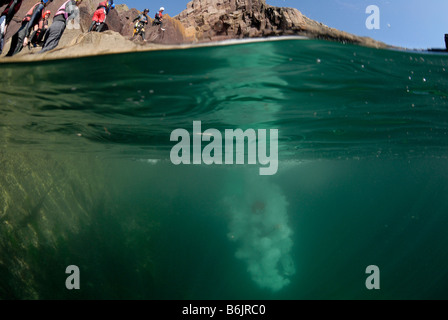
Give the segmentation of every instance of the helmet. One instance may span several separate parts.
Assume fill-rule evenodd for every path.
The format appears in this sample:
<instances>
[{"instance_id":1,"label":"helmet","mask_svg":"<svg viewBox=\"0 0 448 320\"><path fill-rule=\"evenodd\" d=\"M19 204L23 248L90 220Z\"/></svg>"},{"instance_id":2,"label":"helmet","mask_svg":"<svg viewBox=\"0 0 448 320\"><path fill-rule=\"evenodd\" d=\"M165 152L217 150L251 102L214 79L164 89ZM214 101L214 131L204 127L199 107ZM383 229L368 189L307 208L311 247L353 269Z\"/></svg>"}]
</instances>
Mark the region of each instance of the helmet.
<instances>
[{"instance_id":1,"label":"helmet","mask_svg":"<svg viewBox=\"0 0 448 320\"><path fill-rule=\"evenodd\" d=\"M164 11L165 10L164 7L160 7L159 11Z\"/></svg>"},{"instance_id":2,"label":"helmet","mask_svg":"<svg viewBox=\"0 0 448 320\"><path fill-rule=\"evenodd\" d=\"M145 12L149 12L151 10L147 9L145 9L143 10L144 14Z\"/></svg>"},{"instance_id":3,"label":"helmet","mask_svg":"<svg viewBox=\"0 0 448 320\"><path fill-rule=\"evenodd\" d=\"M43 13L42 17L46 17L47 15L51 15L51 11L49 10L48 10Z\"/></svg>"},{"instance_id":4,"label":"helmet","mask_svg":"<svg viewBox=\"0 0 448 320\"><path fill-rule=\"evenodd\" d=\"M50 2L52 2L52 0L41 0L42 2L42 3L46 4Z\"/></svg>"},{"instance_id":5,"label":"helmet","mask_svg":"<svg viewBox=\"0 0 448 320\"><path fill-rule=\"evenodd\" d=\"M115 4L112 4L111 7L111 9L114 9L115 8Z\"/></svg>"}]
</instances>

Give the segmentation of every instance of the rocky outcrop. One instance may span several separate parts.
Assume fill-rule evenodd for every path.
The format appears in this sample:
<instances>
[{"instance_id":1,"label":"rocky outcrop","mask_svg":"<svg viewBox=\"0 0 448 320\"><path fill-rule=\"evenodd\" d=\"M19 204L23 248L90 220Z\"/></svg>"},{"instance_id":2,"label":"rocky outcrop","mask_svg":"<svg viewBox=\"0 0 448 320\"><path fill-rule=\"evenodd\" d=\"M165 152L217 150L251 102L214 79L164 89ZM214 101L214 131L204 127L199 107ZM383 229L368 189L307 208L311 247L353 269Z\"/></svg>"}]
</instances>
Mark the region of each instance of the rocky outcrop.
<instances>
[{"instance_id":1,"label":"rocky outcrop","mask_svg":"<svg viewBox=\"0 0 448 320\"><path fill-rule=\"evenodd\" d=\"M373 47L388 47L385 44L366 37L361 37L331 28L308 18L296 9L270 6L263 0L194 0L186 4L188 8L173 18L164 14L164 26L166 30L162 32L158 26L152 26L152 19L146 28L146 38L144 42L137 38L134 42L141 45L154 44L169 45L201 43L220 40L290 35L301 35L313 38L358 44ZM125 5L117 5L115 10L110 11L107 17L104 31L113 31L128 39L132 36L134 24L133 20L141 12L135 9L130 9ZM72 46L73 41L88 31L94 13L100 0L84 0L80 6L80 29L67 28L60 42L59 47ZM15 18L17 23L12 22L9 27L6 36L7 41L19 29L21 20L29 9L38 1L35 0L24 0L21 8ZM50 10L53 16L57 10L66 0L55 0L47 6L46 10ZM125 43L124 39L118 36L111 37L107 36L109 40L113 38L120 42L120 46ZM96 36L88 38L82 37L84 43L90 38L98 40ZM26 55L28 50L24 49L20 56ZM4 49L4 55L9 47L7 42ZM104 52L104 48L97 47L98 51ZM112 43L112 48L112 52L117 51ZM122 53L122 47L118 50ZM90 52L85 55L94 54ZM150 17L155 13L151 12Z\"/></svg>"},{"instance_id":2,"label":"rocky outcrop","mask_svg":"<svg viewBox=\"0 0 448 320\"><path fill-rule=\"evenodd\" d=\"M278 8L267 5L264 0L225 0L221 2L214 0L193 0L187 4L187 9L180 13L177 17L185 27L187 34L194 35L197 41L209 41L236 38L259 37L281 35L291 35L305 28L305 22L303 16L297 9L285 8Z\"/></svg>"},{"instance_id":3,"label":"rocky outcrop","mask_svg":"<svg viewBox=\"0 0 448 320\"><path fill-rule=\"evenodd\" d=\"M386 45L369 38L360 37L328 27L308 18L295 8L274 7L266 4L265 0L193 0L187 4L187 9L180 13L177 17L184 27L186 36L192 38L198 42L203 42L239 38L247 38L292 35L303 35L309 37L353 43L377 47L385 47Z\"/></svg>"},{"instance_id":4,"label":"rocky outcrop","mask_svg":"<svg viewBox=\"0 0 448 320\"><path fill-rule=\"evenodd\" d=\"M83 156L72 162L70 158L60 158L38 152L28 153L2 150L0 154L0 164L3 172L0 176L0 295L1 299L38 299L43 292L41 285L49 285L48 279L40 279L40 275L44 275L51 264L44 263L59 253L60 262L53 260L53 264L62 262L64 253L59 246L61 240L78 235L84 229L89 225L96 207L104 202L108 194L101 181L105 176L102 172L102 164L94 159L88 159ZM96 192L86 192L90 188Z\"/></svg>"},{"instance_id":5,"label":"rocky outcrop","mask_svg":"<svg viewBox=\"0 0 448 320\"><path fill-rule=\"evenodd\" d=\"M163 44L167 45L180 44L186 44L195 42L195 38L186 34L185 28L179 20L175 18L172 18L168 15L164 15L163 24L165 31L162 31L159 26L152 26L152 20L146 28L146 40L151 43Z\"/></svg>"}]
</instances>

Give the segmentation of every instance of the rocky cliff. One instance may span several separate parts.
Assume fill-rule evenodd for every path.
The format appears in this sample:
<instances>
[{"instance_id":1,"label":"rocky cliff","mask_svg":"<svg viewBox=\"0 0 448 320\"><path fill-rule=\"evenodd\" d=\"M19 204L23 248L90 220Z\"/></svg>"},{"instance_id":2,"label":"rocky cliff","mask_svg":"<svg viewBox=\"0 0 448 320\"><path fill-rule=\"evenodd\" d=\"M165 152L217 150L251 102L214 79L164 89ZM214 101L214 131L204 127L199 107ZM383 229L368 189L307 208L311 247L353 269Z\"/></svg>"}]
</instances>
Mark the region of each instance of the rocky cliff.
<instances>
[{"instance_id":1,"label":"rocky cliff","mask_svg":"<svg viewBox=\"0 0 448 320\"><path fill-rule=\"evenodd\" d=\"M385 47L385 44L369 38L360 37L328 27L305 16L297 9L270 6L263 0L193 0L187 4L187 8L176 17L185 28L185 35L199 42L230 39L291 35L303 35L308 37L352 43L376 47Z\"/></svg>"},{"instance_id":2,"label":"rocky cliff","mask_svg":"<svg viewBox=\"0 0 448 320\"><path fill-rule=\"evenodd\" d=\"M201 43L220 40L291 35L301 35L309 37L363 45L380 48L388 46L370 38L360 37L328 27L305 16L297 9L270 6L263 0L193 0L187 4L187 8L178 15L172 18L168 15L164 14L164 23L166 31L162 32L158 26L151 26L151 21L146 28L146 43L138 39L133 40L137 45L160 44L167 45ZM133 50L134 46L128 43L133 31L133 19L141 12L136 9L130 9L125 5L117 5L115 10L111 11L107 17L105 31L113 31L118 34L108 38L117 40L122 48L120 52L125 51L125 46L129 46L129 50ZM100 41L101 36L87 37L83 36L89 28L93 14L100 0L84 0L80 7L80 29L67 28L60 42L59 49L67 45L71 48L82 41L89 41L96 39ZM6 35L7 40L19 29L21 20L29 9L38 1L34 0L24 0L21 8L15 18L16 22L11 23ZM50 10L53 16L57 10L66 0L55 0L47 6L46 10ZM19 56L25 56L29 51L25 48ZM9 48L8 43L5 44L4 53ZM152 9L149 16L153 17L155 13ZM87 56L96 52L85 52ZM91 44L90 49L95 48L95 44ZM97 46L102 53L105 51ZM60 51L59 56L64 55Z\"/></svg>"}]
</instances>

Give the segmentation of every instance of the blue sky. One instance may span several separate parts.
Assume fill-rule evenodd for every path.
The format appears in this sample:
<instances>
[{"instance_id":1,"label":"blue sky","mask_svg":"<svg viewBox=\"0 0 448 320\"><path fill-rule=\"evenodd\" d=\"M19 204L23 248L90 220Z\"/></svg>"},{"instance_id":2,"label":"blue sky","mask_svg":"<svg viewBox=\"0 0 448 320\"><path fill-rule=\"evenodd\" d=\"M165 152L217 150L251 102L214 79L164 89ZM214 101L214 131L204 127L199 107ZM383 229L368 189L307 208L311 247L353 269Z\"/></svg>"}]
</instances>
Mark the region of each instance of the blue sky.
<instances>
[{"instance_id":1,"label":"blue sky","mask_svg":"<svg viewBox=\"0 0 448 320\"><path fill-rule=\"evenodd\" d=\"M277 6L294 7L310 18L332 27L362 36L368 36L392 45L410 48L444 48L444 34L448 32L448 0L442 0L313 0L266 0L268 4ZM165 7L165 12L173 17L186 8L187 0L114 0L118 3L124 3L140 10L148 6L152 17L156 10L161 6ZM365 23L368 16L365 12L368 5L376 5L380 10L380 30L367 30Z\"/></svg>"}]
</instances>

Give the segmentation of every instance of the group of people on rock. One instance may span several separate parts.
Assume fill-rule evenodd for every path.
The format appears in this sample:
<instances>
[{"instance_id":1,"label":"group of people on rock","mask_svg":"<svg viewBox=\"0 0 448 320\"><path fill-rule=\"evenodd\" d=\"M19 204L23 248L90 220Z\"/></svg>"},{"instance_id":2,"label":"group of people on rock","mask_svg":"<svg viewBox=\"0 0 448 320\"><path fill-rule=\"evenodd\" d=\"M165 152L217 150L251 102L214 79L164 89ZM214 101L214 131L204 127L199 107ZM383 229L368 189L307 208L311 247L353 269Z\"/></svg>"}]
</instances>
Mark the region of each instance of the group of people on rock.
<instances>
[{"instance_id":1,"label":"group of people on rock","mask_svg":"<svg viewBox=\"0 0 448 320\"><path fill-rule=\"evenodd\" d=\"M41 0L29 9L22 21L19 30L12 36L10 48L6 56L12 56L18 53L26 46L31 47L42 46L41 53L56 48L64 32L68 21L75 18L79 13L78 7L82 2L82 0L68 0L56 11L51 26L49 26L49 18L52 13L44 8L54 0ZM0 15L0 54L2 53L5 40L5 36L9 25L21 7L23 0L0 0L0 7L7 5ZM106 0L99 3L97 8L93 15L92 22L88 31L95 31L100 32L103 28L108 14L115 6L112 0ZM144 25L149 23L148 15L149 9L145 9L133 22L137 22L134 27L134 36L139 35L145 40ZM156 14L152 25L159 25L161 30L164 31L163 24L163 13L164 9L162 6Z\"/></svg>"},{"instance_id":2,"label":"group of people on rock","mask_svg":"<svg viewBox=\"0 0 448 320\"><path fill-rule=\"evenodd\" d=\"M145 33L144 26L148 24L149 23L149 19L147 14L149 13L149 9L144 9L142 14L138 15L132 22L136 22L134 26L134 30L132 38L133 40L135 37L140 35L143 41L144 40L145 42ZM153 21L152 25L159 25L161 31L166 31L163 27L163 15L164 7L160 7L159 11L157 12Z\"/></svg>"}]
</instances>

